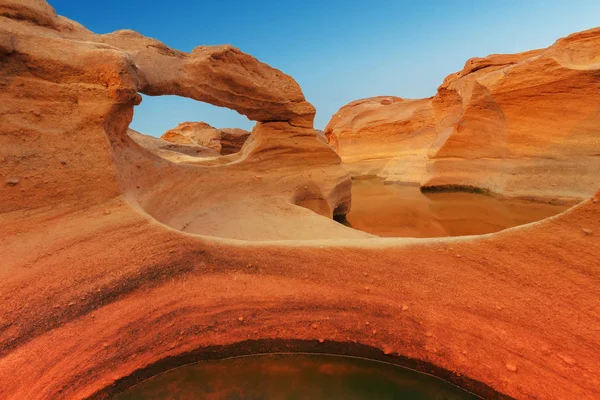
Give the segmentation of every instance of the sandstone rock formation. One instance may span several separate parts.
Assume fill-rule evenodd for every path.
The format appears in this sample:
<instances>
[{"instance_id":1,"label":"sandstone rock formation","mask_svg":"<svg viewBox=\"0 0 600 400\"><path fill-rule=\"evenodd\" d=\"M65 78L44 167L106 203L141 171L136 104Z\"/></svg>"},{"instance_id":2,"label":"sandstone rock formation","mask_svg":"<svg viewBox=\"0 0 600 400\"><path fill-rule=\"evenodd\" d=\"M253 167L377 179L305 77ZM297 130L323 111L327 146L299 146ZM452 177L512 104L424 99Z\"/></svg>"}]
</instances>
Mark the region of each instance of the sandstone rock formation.
<instances>
[{"instance_id":1,"label":"sandstone rock formation","mask_svg":"<svg viewBox=\"0 0 600 400\"><path fill-rule=\"evenodd\" d=\"M238 169L242 171L238 177L249 185L260 178L274 197L289 205L292 211L282 210L281 214L297 213L311 217L314 213L292 205L311 200L319 203L317 211L329 216L348 208L350 181L345 171L339 165L339 157L327 146L318 142L312 129L314 108L304 100L301 90L292 78L229 46L202 47L189 54L171 50L159 42L126 30L97 36L76 23L55 15L52 9L37 2L18 6L2 2L0 13L2 17L3 68L0 72L4 89L1 95L4 116L0 122L2 151L7 176L21 179L18 188L8 185L0 186L0 209L7 212L39 207L49 204L73 204L73 208L98 204L120 195L125 195L151 215L158 212L155 203L170 210L174 208L166 199L178 202L177 193L184 193L180 186L191 187L194 180L203 177L203 189L216 194L232 183L225 178L217 180L208 178L215 168L177 168L143 149L127 135L127 127L132 117L133 107L141 101L140 92L152 95L177 94L211 102L216 105L228 106L254 119L269 121L261 125L263 131L296 137L288 149L317 155L312 164L319 170L313 174L308 167L287 182L278 175L295 167L278 160L279 171L257 161L270 159L269 145L263 145L265 154L238 155L245 160L224 157L213 163L222 164L235 161L235 165L223 168L230 174ZM326 237L328 229L350 236L365 236L329 220L319 218L327 227L320 233ZM257 193L255 198L244 197L248 203L275 201L266 193ZM246 232L244 239L268 237L255 230ZM256 134L264 141L279 142L266 134ZM211 226L205 226L199 233L211 234ZM263 206L276 215L281 208ZM236 199L241 196L229 191L225 197ZM166 187L178 188L174 193L165 194ZM161 211L159 221L170 219ZM198 157L188 156L185 161L198 161ZM84 146L90 151L70 151ZM186 216L178 229L189 222ZM269 184L272 179L284 185ZM183 204L179 203L178 212L183 212ZM287 150L285 145L275 151ZM195 211L199 205L189 205ZM31 194L23 201L25 193Z\"/></svg>"},{"instance_id":2,"label":"sandstone rock formation","mask_svg":"<svg viewBox=\"0 0 600 400\"><path fill-rule=\"evenodd\" d=\"M235 153L239 152L246 141L249 137L251 133L243 129L239 128L221 128L219 130L221 134L221 154L226 155ZM317 133L315 130L315 134Z\"/></svg>"},{"instance_id":3,"label":"sandstone rock formation","mask_svg":"<svg viewBox=\"0 0 600 400\"><path fill-rule=\"evenodd\" d=\"M175 143L201 146L213 149L220 154L225 155L236 153L241 150L243 145L250 135L250 132L237 128L231 128L217 129L204 122L184 122L164 133L161 137L163 140Z\"/></svg>"},{"instance_id":4,"label":"sandstone rock formation","mask_svg":"<svg viewBox=\"0 0 600 400\"><path fill-rule=\"evenodd\" d=\"M175 162L182 162L183 156L202 157L218 157L222 155L215 149L199 145L190 141L188 142L179 143L175 141L169 141L146 135L132 129L128 129L127 134L132 139L141 146L168 160Z\"/></svg>"},{"instance_id":5,"label":"sandstone rock formation","mask_svg":"<svg viewBox=\"0 0 600 400\"><path fill-rule=\"evenodd\" d=\"M315 129L315 132L317 136L317 139L323 142L324 143L329 144L327 137L325 135L324 131Z\"/></svg>"},{"instance_id":6,"label":"sandstone rock formation","mask_svg":"<svg viewBox=\"0 0 600 400\"><path fill-rule=\"evenodd\" d=\"M434 240L378 239L331 222L332 213L344 213L349 205L350 181L333 150L319 141L311 125L313 112L293 79L230 47L203 47L188 55L129 31L97 36L76 23L57 16L44 1L0 0L0 289L0 399L65 399L104 398L150 375L193 359L276 348L361 354L403 364L410 357L415 368L430 371L430 364L438 366L449 380L484 394L494 390L518 398L562 398L595 399L600 395L599 272L600 193L563 214L541 222L485 236ZM179 94L231 107L259 121L240 153L217 157L191 157L196 160L176 163L159 156L164 144L127 133L139 92L154 94Z\"/></svg>"},{"instance_id":7,"label":"sandstone rock formation","mask_svg":"<svg viewBox=\"0 0 600 400\"><path fill-rule=\"evenodd\" d=\"M561 39L548 48L511 55L493 55L469 60L462 71L448 76L433 98L403 102L390 98L374 98L351 103L334 115L325 132L353 175L377 175L391 181L418 183L423 186L461 185L478 187L513 196L587 198L600 184L600 84L598 60L600 56L600 27Z\"/></svg>"},{"instance_id":8,"label":"sandstone rock formation","mask_svg":"<svg viewBox=\"0 0 600 400\"><path fill-rule=\"evenodd\" d=\"M330 144L342 158L344 165L353 177L379 176L391 181L401 181L405 183L419 183L423 175L423 171L428 161L428 149L435 137L434 118L431 99L414 100L385 96L353 101L342 108L334 115L326 128L325 132Z\"/></svg>"}]
</instances>

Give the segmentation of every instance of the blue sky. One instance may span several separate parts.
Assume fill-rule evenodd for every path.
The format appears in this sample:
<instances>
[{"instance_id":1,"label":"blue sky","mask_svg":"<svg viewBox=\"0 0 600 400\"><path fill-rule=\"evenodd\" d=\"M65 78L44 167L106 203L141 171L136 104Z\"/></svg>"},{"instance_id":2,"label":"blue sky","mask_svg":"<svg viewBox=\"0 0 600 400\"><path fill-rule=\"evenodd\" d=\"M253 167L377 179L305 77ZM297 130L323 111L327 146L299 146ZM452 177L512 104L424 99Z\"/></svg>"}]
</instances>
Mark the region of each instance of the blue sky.
<instances>
[{"instance_id":1,"label":"blue sky","mask_svg":"<svg viewBox=\"0 0 600 400\"><path fill-rule=\"evenodd\" d=\"M333 114L342 106L352 100L379 95L393 95L410 98L428 97L433 95L445 76L462 68L467 58L495 53L510 53L548 46L558 38L571 33L600 25L600 0L415 0L411 1L395 0L365 1L341 0L178 0L174 1L110 0L94 1L50 0L50 4L62 15L78 21L94 32L103 33L126 28L160 40L173 48L189 52L198 45L231 44L294 77L300 84L306 97L317 109L315 128L323 129ZM144 133L160 136L163 132L183 121L205 121L217 127L239 127L250 129L254 124L235 112L187 99L171 96L153 97L145 96L142 104L136 108L132 127Z\"/></svg>"}]
</instances>

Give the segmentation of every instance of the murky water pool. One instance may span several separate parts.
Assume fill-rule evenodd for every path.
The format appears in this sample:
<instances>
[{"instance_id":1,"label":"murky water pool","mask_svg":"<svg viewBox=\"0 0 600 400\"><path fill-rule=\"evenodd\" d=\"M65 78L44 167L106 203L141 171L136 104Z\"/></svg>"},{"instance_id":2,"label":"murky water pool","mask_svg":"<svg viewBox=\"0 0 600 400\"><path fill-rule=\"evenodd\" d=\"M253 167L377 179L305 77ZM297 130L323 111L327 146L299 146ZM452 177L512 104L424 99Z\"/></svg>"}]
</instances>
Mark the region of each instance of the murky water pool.
<instances>
[{"instance_id":1,"label":"murky water pool","mask_svg":"<svg viewBox=\"0 0 600 400\"><path fill-rule=\"evenodd\" d=\"M454 400L477 399L480 398L440 379L408 369L385 363L358 358L338 356L309 354L273 354L241 357L215 361L207 361L188 365L166 372L134 386L126 392L116 396L115 400L176 400L225 399L229 400L246 399L312 399L340 399L351 400L369 399Z\"/></svg>"},{"instance_id":2,"label":"murky water pool","mask_svg":"<svg viewBox=\"0 0 600 400\"><path fill-rule=\"evenodd\" d=\"M353 228L384 237L435 237L473 235L489 233L543 219L562 212L571 206L543 203L520 199L503 198L485 194L458 192L421 193L419 187L395 184L384 184L382 180L370 179L353 181L351 210L347 217L347 221Z\"/></svg>"}]
</instances>

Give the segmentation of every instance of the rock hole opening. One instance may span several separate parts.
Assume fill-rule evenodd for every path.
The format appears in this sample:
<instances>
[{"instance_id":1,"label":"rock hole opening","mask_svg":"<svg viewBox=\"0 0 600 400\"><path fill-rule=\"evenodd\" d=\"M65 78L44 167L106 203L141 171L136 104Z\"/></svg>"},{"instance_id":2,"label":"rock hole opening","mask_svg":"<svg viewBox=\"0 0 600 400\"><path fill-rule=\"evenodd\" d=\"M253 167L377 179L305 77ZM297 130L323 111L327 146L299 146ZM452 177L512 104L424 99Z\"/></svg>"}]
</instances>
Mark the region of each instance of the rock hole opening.
<instances>
[{"instance_id":1,"label":"rock hole opening","mask_svg":"<svg viewBox=\"0 0 600 400\"><path fill-rule=\"evenodd\" d=\"M143 102L135 107L133 119L128 130L129 136L139 144L151 150L160 156L174 162L193 161L189 157L202 158L214 158L238 153L250 135L254 122L230 109L216 106L191 99L177 96L152 96L142 95Z\"/></svg>"}]
</instances>

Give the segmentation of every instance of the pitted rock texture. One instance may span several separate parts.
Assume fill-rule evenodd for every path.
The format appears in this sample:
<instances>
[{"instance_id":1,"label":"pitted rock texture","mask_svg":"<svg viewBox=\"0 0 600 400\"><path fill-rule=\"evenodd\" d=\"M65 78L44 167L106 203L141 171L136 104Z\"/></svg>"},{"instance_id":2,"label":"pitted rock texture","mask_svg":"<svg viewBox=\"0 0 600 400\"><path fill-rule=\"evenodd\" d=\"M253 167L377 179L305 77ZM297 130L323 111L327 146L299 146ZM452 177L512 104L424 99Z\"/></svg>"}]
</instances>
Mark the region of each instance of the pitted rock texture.
<instances>
[{"instance_id":1,"label":"pitted rock texture","mask_svg":"<svg viewBox=\"0 0 600 400\"><path fill-rule=\"evenodd\" d=\"M0 185L0 209L7 212L41 207L50 204L72 204L73 208L97 204L124 193L132 193L132 200L143 193L160 190L173 166L168 163L161 169L162 163L151 153L164 144L145 140L154 150L146 152L126 134L134 106L142 100L138 92L154 95L177 94L211 102L220 106L228 106L257 120L285 126L289 132L298 132L298 138L308 134L317 137L312 130L313 107L305 101L300 88L291 77L230 46L202 47L189 54L170 49L156 40L146 38L132 31L121 31L104 35L96 35L76 23L59 16L44 2L34 1L19 5L4 0L0 5L2 54L0 75L2 111L0 145L6 176L20 180L17 191L10 185ZM332 154L326 158L322 180L319 171L295 182L294 187L312 186L304 197L326 199L329 217L341 204L349 201L349 178L341 166L339 158L324 143L321 148ZM240 131L224 131L220 150L234 151L239 144ZM321 191L321 183L326 187L345 187L348 192L337 198ZM232 154L207 163L226 164L245 156ZM143 160L152 160L139 181L131 181L130 176L137 176ZM176 155L175 161L196 162L202 158L189 155ZM334 230L346 230L349 235L362 235L325 219ZM284 200L295 202L297 189ZM293 151L309 151L296 144ZM260 166L270 171L277 175L276 169ZM70 150L87 147L86 152ZM183 173L173 172L173 179ZM217 186L227 183L213 182ZM287 191L281 188L278 195ZM139 166L132 166L135 159ZM335 182L321 182L330 179Z\"/></svg>"},{"instance_id":2,"label":"pitted rock texture","mask_svg":"<svg viewBox=\"0 0 600 400\"><path fill-rule=\"evenodd\" d=\"M350 205L350 180L337 154L319 140L311 126L312 113L292 79L230 48L204 48L188 56L130 31L96 36L77 23L58 17L45 2L0 0L0 273L0 399L12 400L108 398L111 389L142 369L195 350L256 339L303 339L326 349L329 342L366 344L392 357L407 357L452 371L455 380L465 375L513 398L564 399L596 399L600 397L599 272L600 193L563 214L540 222L487 236L432 240L378 239L332 222L331 215L345 213ZM239 153L224 156L196 157L174 162L159 155L160 151L180 151L127 131L140 92L188 95L237 109L260 120ZM252 83L248 98L237 91ZM580 65L586 58L578 54L570 63Z\"/></svg>"}]
</instances>

